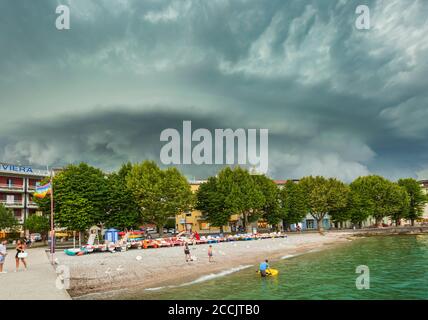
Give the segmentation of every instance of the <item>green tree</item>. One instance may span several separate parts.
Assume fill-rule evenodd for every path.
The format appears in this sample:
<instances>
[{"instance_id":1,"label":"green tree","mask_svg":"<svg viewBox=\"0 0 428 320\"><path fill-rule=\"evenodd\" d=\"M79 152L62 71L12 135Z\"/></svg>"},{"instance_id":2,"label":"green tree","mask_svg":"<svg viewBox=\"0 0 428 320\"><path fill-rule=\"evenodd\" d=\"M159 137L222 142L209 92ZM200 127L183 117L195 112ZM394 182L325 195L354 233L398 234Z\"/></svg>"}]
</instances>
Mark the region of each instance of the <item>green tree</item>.
<instances>
[{"instance_id":1,"label":"green tree","mask_svg":"<svg viewBox=\"0 0 428 320\"><path fill-rule=\"evenodd\" d=\"M215 227L219 227L222 234L223 232L223 226L227 225L229 222L231 214L225 207L225 199L228 193L225 193L219 188L218 179L217 177L209 177L207 182L201 184L196 194L196 209L201 211L211 225Z\"/></svg>"},{"instance_id":2,"label":"green tree","mask_svg":"<svg viewBox=\"0 0 428 320\"><path fill-rule=\"evenodd\" d=\"M326 179L326 178L319 176L314 177L311 176L302 178L299 183L303 189L306 205L310 214L312 215L317 222L318 229L321 233L323 230L323 220L326 215L345 209L347 202L348 188L345 184L338 180L333 178Z\"/></svg>"},{"instance_id":3,"label":"green tree","mask_svg":"<svg viewBox=\"0 0 428 320\"><path fill-rule=\"evenodd\" d=\"M301 185L289 179L285 184L283 188L279 191L280 207L280 212L284 225L288 225L301 222L306 216L308 212L305 202L303 191Z\"/></svg>"},{"instance_id":4,"label":"green tree","mask_svg":"<svg viewBox=\"0 0 428 320\"><path fill-rule=\"evenodd\" d=\"M355 186L354 184L350 184L350 191L348 197L348 202L347 206L345 210L345 215L348 215L351 222L357 225L361 228L363 222L367 220L370 216L371 206L371 202L363 196L362 195Z\"/></svg>"},{"instance_id":5,"label":"green tree","mask_svg":"<svg viewBox=\"0 0 428 320\"><path fill-rule=\"evenodd\" d=\"M278 187L274 182L274 181L264 175L251 175L255 183L259 188L263 195L263 204L261 208L261 212L262 218L266 220L269 224L274 226L276 228L278 224L281 220L280 203L279 198L279 191Z\"/></svg>"},{"instance_id":6,"label":"green tree","mask_svg":"<svg viewBox=\"0 0 428 320\"><path fill-rule=\"evenodd\" d=\"M169 218L173 217L182 212L190 210L193 204L193 194L185 177L175 168L169 168L165 170L161 170L154 161L146 161L142 163L134 165L126 178L128 188L132 191L136 201L140 208L143 221L156 224L160 235L163 235L163 229Z\"/></svg>"},{"instance_id":7,"label":"green tree","mask_svg":"<svg viewBox=\"0 0 428 320\"><path fill-rule=\"evenodd\" d=\"M391 200L393 201L394 205L393 204L389 217L390 215L391 220L395 221L395 225L397 226L401 224L401 219L407 216L410 209L410 197L404 187L402 187L396 183L392 183L391 188Z\"/></svg>"},{"instance_id":8,"label":"green tree","mask_svg":"<svg viewBox=\"0 0 428 320\"><path fill-rule=\"evenodd\" d=\"M69 198L71 199L66 199L62 205L61 209L56 216L56 222L62 226L66 226L70 230L82 232L90 228L94 224L92 215L94 210L89 200L82 198L77 198L73 199Z\"/></svg>"},{"instance_id":9,"label":"green tree","mask_svg":"<svg viewBox=\"0 0 428 320\"><path fill-rule=\"evenodd\" d=\"M399 179L398 184L404 188L409 196L410 200L408 211L404 217L411 221L411 225L414 226L414 221L419 218L423 216L424 207L428 200L422 189L420 185L416 180L411 178L405 179Z\"/></svg>"},{"instance_id":10,"label":"green tree","mask_svg":"<svg viewBox=\"0 0 428 320\"><path fill-rule=\"evenodd\" d=\"M29 216L26 220L24 224L24 228L30 231L30 233L40 233L44 241L47 237L47 235L50 230L50 220L48 216L44 215L38 215L34 214Z\"/></svg>"},{"instance_id":11,"label":"green tree","mask_svg":"<svg viewBox=\"0 0 428 320\"><path fill-rule=\"evenodd\" d=\"M132 163L125 163L116 174L116 172L109 175L107 181L107 197L106 201L107 209L105 221L106 226L120 229L131 228L135 228L139 226L142 221L140 209L131 191L127 185L126 178L132 169Z\"/></svg>"},{"instance_id":12,"label":"green tree","mask_svg":"<svg viewBox=\"0 0 428 320\"><path fill-rule=\"evenodd\" d=\"M70 230L83 231L82 226L89 226L105 222L108 199L107 179L105 175L102 171L87 164L82 163L78 165L69 165L60 172L55 175L53 179L54 201L55 223ZM50 214L50 200L48 196L43 199L34 199L45 214ZM73 220L73 213L74 207L78 207L78 209L86 212L89 207L91 211L84 214L76 214L76 218ZM74 228L79 225L79 229ZM79 222L78 219L84 219Z\"/></svg>"},{"instance_id":13,"label":"green tree","mask_svg":"<svg viewBox=\"0 0 428 320\"><path fill-rule=\"evenodd\" d=\"M371 175L369 176L359 177L351 183L350 187L354 195L353 195L356 200L350 204L350 209L355 213L359 214L360 218L367 216L373 217L376 221L376 225L380 225L383 218L391 215L401 210L403 203L396 198L400 196L400 192L396 185L383 177L375 175Z\"/></svg>"},{"instance_id":14,"label":"green tree","mask_svg":"<svg viewBox=\"0 0 428 320\"><path fill-rule=\"evenodd\" d=\"M176 215L186 211L192 210L194 206L195 202L195 197L187 180L175 167L171 167L161 172L163 173L163 184L162 189L164 194L163 199L164 210L168 216L167 221L162 225L165 226L171 219L175 219ZM160 233L163 234L163 228Z\"/></svg>"},{"instance_id":15,"label":"green tree","mask_svg":"<svg viewBox=\"0 0 428 320\"><path fill-rule=\"evenodd\" d=\"M18 225L18 221L15 217L13 211L7 208L2 204L0 204L0 230L7 230L14 231Z\"/></svg>"},{"instance_id":16,"label":"green tree","mask_svg":"<svg viewBox=\"0 0 428 320\"><path fill-rule=\"evenodd\" d=\"M243 226L248 233L250 227L249 223L256 221L260 217L265 201L263 194L259 187L248 171L239 167L234 168L233 170L228 167L218 173L219 187L222 193L227 194L225 198L225 209L232 214L237 214L242 217Z\"/></svg>"},{"instance_id":17,"label":"green tree","mask_svg":"<svg viewBox=\"0 0 428 320\"><path fill-rule=\"evenodd\" d=\"M351 220L351 215L349 210L348 210L346 206L345 208L341 208L340 210L332 210L330 213L330 217L332 222L337 226L341 228L345 222ZM349 194L348 197L347 204L349 200Z\"/></svg>"}]
</instances>

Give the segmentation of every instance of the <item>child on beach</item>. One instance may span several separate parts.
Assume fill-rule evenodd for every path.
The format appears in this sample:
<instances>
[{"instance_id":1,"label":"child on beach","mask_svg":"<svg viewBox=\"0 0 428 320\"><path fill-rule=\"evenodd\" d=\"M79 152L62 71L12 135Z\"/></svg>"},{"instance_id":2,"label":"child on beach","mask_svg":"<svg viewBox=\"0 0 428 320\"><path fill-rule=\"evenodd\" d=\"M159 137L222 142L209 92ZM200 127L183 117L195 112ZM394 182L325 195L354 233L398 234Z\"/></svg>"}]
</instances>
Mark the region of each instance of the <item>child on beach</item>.
<instances>
[{"instance_id":1,"label":"child on beach","mask_svg":"<svg viewBox=\"0 0 428 320\"><path fill-rule=\"evenodd\" d=\"M187 241L185 244L184 250L186 261L187 263L189 260L192 261L190 253L190 251Z\"/></svg>"},{"instance_id":2,"label":"child on beach","mask_svg":"<svg viewBox=\"0 0 428 320\"><path fill-rule=\"evenodd\" d=\"M212 245L209 245L208 252L208 254L209 262L213 262L213 259L212 261L213 256Z\"/></svg>"}]
</instances>

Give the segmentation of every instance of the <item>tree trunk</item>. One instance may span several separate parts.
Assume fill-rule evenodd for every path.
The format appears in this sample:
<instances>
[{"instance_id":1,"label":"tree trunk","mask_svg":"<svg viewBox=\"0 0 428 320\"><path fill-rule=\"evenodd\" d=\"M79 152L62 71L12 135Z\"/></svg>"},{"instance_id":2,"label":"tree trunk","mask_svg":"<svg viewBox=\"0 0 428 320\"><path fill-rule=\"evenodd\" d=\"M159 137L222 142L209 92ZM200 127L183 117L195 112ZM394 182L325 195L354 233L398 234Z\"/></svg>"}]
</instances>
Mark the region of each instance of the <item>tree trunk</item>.
<instances>
[{"instance_id":1,"label":"tree trunk","mask_svg":"<svg viewBox=\"0 0 428 320\"><path fill-rule=\"evenodd\" d=\"M219 226L221 227L218 229L220 229L220 233L223 234L224 232L223 226Z\"/></svg>"},{"instance_id":2,"label":"tree trunk","mask_svg":"<svg viewBox=\"0 0 428 320\"><path fill-rule=\"evenodd\" d=\"M243 213L243 226L246 233L248 233L248 227L247 214L245 213Z\"/></svg>"},{"instance_id":3,"label":"tree trunk","mask_svg":"<svg viewBox=\"0 0 428 320\"><path fill-rule=\"evenodd\" d=\"M317 219L317 228L319 232L319 233L323 233L324 229L322 223L323 219Z\"/></svg>"},{"instance_id":4,"label":"tree trunk","mask_svg":"<svg viewBox=\"0 0 428 320\"><path fill-rule=\"evenodd\" d=\"M377 228L381 227L381 225L382 219L376 218L376 222L374 223L376 223L376 227L379 227Z\"/></svg>"},{"instance_id":5,"label":"tree trunk","mask_svg":"<svg viewBox=\"0 0 428 320\"><path fill-rule=\"evenodd\" d=\"M163 237L163 233L164 235L163 230L163 225L157 225L158 231L160 237Z\"/></svg>"},{"instance_id":6,"label":"tree trunk","mask_svg":"<svg viewBox=\"0 0 428 320\"><path fill-rule=\"evenodd\" d=\"M284 231L287 231L289 226L288 223L286 223L283 219L282 221L282 227Z\"/></svg>"},{"instance_id":7,"label":"tree trunk","mask_svg":"<svg viewBox=\"0 0 428 320\"><path fill-rule=\"evenodd\" d=\"M79 249L82 245L82 241L81 240L82 236L82 232L80 230L79 232ZM52 239L51 240L52 242Z\"/></svg>"},{"instance_id":8,"label":"tree trunk","mask_svg":"<svg viewBox=\"0 0 428 320\"><path fill-rule=\"evenodd\" d=\"M414 226L414 219L411 219L411 226Z\"/></svg>"}]
</instances>

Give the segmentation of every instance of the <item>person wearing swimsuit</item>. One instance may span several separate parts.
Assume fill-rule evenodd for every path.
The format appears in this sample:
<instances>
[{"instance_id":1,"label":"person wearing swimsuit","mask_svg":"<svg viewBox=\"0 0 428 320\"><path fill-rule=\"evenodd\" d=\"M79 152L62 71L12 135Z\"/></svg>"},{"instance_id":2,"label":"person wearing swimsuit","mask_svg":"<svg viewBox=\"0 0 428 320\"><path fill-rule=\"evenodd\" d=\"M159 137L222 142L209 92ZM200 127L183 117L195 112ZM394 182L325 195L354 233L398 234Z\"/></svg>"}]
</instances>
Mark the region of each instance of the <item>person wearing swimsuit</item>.
<instances>
[{"instance_id":1,"label":"person wearing swimsuit","mask_svg":"<svg viewBox=\"0 0 428 320\"><path fill-rule=\"evenodd\" d=\"M208 254L209 262L213 262L213 252L212 245L209 245L208 252Z\"/></svg>"},{"instance_id":2,"label":"person wearing swimsuit","mask_svg":"<svg viewBox=\"0 0 428 320\"><path fill-rule=\"evenodd\" d=\"M191 254L190 256L190 251L187 241L185 244L184 250L186 261L187 263L189 260L192 261Z\"/></svg>"},{"instance_id":3,"label":"person wearing swimsuit","mask_svg":"<svg viewBox=\"0 0 428 320\"><path fill-rule=\"evenodd\" d=\"M27 264L25 258L20 258L18 257L19 253L24 253L26 248L24 243L20 240L18 240L16 244L16 250L17 252L15 257L16 263L16 268L15 272L17 272L19 268L19 264L20 260L21 260L24 266L25 270L27 270Z\"/></svg>"}]
</instances>

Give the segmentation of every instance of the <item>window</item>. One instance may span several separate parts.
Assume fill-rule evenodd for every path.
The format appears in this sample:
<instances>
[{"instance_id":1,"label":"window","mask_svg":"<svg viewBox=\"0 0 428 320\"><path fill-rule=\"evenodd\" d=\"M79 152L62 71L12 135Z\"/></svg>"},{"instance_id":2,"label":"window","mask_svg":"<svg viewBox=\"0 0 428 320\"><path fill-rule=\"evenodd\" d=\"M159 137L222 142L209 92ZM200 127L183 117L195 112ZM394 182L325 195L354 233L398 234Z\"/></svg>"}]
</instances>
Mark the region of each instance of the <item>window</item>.
<instances>
[{"instance_id":1,"label":"window","mask_svg":"<svg viewBox=\"0 0 428 320\"><path fill-rule=\"evenodd\" d=\"M186 213L187 218L188 217L191 217L192 214L190 213Z\"/></svg>"},{"instance_id":2,"label":"window","mask_svg":"<svg viewBox=\"0 0 428 320\"><path fill-rule=\"evenodd\" d=\"M313 219L309 219L307 220L306 221L306 228L309 229L314 229L314 221Z\"/></svg>"},{"instance_id":3,"label":"window","mask_svg":"<svg viewBox=\"0 0 428 320\"><path fill-rule=\"evenodd\" d=\"M200 229L203 230L209 230L210 228L210 227L209 223L200 223Z\"/></svg>"},{"instance_id":4,"label":"window","mask_svg":"<svg viewBox=\"0 0 428 320\"><path fill-rule=\"evenodd\" d=\"M9 204L13 204L15 200L15 199L14 195L6 195L6 203Z\"/></svg>"},{"instance_id":5,"label":"window","mask_svg":"<svg viewBox=\"0 0 428 320\"><path fill-rule=\"evenodd\" d=\"M7 179L7 184L10 189L13 185L13 180L10 178Z\"/></svg>"}]
</instances>

